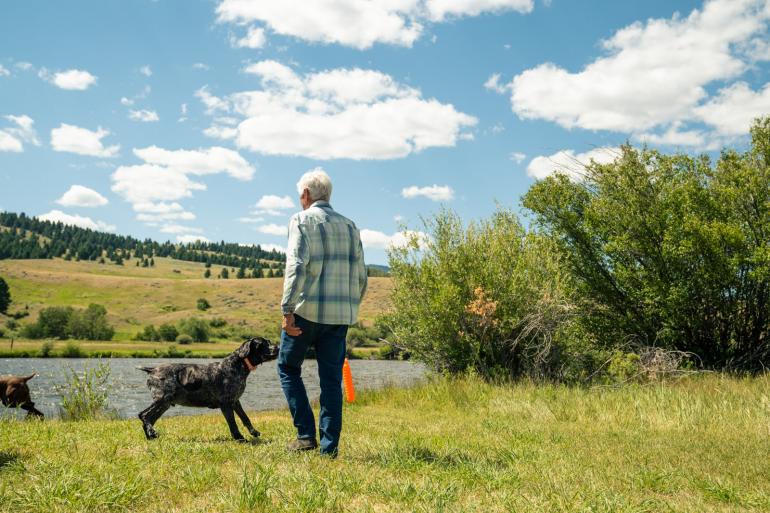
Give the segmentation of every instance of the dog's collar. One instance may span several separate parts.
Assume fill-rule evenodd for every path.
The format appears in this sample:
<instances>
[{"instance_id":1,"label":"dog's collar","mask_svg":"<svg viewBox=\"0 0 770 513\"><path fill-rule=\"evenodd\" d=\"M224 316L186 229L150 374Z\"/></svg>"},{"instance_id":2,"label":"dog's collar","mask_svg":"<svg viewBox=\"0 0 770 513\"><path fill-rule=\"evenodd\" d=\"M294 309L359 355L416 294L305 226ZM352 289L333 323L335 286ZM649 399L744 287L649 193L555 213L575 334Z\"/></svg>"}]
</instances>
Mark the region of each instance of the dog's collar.
<instances>
[{"instance_id":1,"label":"dog's collar","mask_svg":"<svg viewBox=\"0 0 770 513\"><path fill-rule=\"evenodd\" d=\"M256 365L252 364L249 360L248 357L245 357L242 359L248 371L251 372L255 370L256 369Z\"/></svg>"}]
</instances>

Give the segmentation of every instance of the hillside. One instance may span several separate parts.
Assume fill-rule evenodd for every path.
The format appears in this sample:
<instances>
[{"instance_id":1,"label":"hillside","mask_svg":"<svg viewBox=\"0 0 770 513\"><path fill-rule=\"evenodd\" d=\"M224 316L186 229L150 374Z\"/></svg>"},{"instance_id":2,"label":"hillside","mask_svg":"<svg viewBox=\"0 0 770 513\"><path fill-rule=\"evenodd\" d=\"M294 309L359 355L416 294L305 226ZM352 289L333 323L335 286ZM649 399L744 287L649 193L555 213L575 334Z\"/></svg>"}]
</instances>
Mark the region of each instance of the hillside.
<instances>
[{"instance_id":1,"label":"hillside","mask_svg":"<svg viewBox=\"0 0 770 513\"><path fill-rule=\"evenodd\" d=\"M107 308L109 321L116 329L114 340L129 340L146 324L175 323L184 318L195 316L207 319L223 318L231 325L247 327L254 333L276 338L279 332L280 316L279 306L283 282L282 278L236 279L231 271L230 279L202 278L206 268L203 263L187 262L156 256L154 267L137 267L132 262L122 266L109 263L101 264L91 261L67 261L61 258L33 260L0 260L0 275L8 282L13 300L11 311L29 308L31 320L45 306L62 306L85 307L92 303L99 303ZM370 278L369 290L362 306L361 315L363 323L371 323L378 313L388 308L389 278ZM212 306L205 313L196 309L197 298L206 298ZM220 273L222 266L212 265L211 270L213 277Z\"/></svg>"}]
</instances>

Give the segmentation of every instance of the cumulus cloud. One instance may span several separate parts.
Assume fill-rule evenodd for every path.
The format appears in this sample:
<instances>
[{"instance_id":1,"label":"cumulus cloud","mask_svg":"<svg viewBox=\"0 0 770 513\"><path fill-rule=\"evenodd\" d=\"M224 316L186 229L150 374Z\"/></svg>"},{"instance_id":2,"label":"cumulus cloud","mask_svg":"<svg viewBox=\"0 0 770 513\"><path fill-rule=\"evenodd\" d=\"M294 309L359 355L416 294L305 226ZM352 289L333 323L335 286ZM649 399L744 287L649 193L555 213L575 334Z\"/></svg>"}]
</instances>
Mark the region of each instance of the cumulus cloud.
<instances>
[{"instance_id":1,"label":"cumulus cloud","mask_svg":"<svg viewBox=\"0 0 770 513\"><path fill-rule=\"evenodd\" d=\"M360 237L364 248L371 248L388 249L406 246L415 237L420 248L424 248L430 243L430 236L424 232L407 230L388 235L383 232L363 228L360 232Z\"/></svg>"},{"instance_id":2,"label":"cumulus cloud","mask_svg":"<svg viewBox=\"0 0 770 513\"><path fill-rule=\"evenodd\" d=\"M101 221L95 221L88 217L67 214L59 210L54 209L47 213L37 216L39 220L55 222L60 222L66 225L71 225L93 230L110 232L115 231L116 227Z\"/></svg>"},{"instance_id":3,"label":"cumulus cloud","mask_svg":"<svg viewBox=\"0 0 770 513\"><path fill-rule=\"evenodd\" d=\"M414 198L422 196L434 201L451 201L454 197L454 190L448 185L441 186L434 184L435 185L422 187L414 186L407 187L402 189L401 193L404 198Z\"/></svg>"},{"instance_id":4,"label":"cumulus cloud","mask_svg":"<svg viewBox=\"0 0 770 513\"><path fill-rule=\"evenodd\" d=\"M525 160L526 158L526 154L521 152L512 152L510 155L510 159L519 164Z\"/></svg>"},{"instance_id":5,"label":"cumulus cloud","mask_svg":"<svg viewBox=\"0 0 770 513\"><path fill-rule=\"evenodd\" d=\"M255 215L262 215L262 214L275 216L284 215L286 210L295 208L295 205L290 196L264 195L259 199L255 205L256 210L252 213Z\"/></svg>"},{"instance_id":6,"label":"cumulus cloud","mask_svg":"<svg viewBox=\"0 0 770 513\"><path fill-rule=\"evenodd\" d=\"M231 109L244 119L234 128L223 123L216 123L206 134L223 137L235 137L237 146L268 155L295 155L318 159L348 158L353 159L387 159L403 157L427 148L454 146L459 138L468 138L462 129L476 125L476 119L434 99L424 99L418 90L398 84L391 76L373 70L351 69L337 69L301 75L289 67L275 61L262 61L248 66L245 71L260 77L262 89L232 94L225 99L214 97L204 88L197 93L210 113Z\"/></svg>"},{"instance_id":7,"label":"cumulus cloud","mask_svg":"<svg viewBox=\"0 0 770 513\"><path fill-rule=\"evenodd\" d=\"M0 151L15 152L19 152L23 151L23 143L25 142L39 146L40 144L34 126L34 121L28 115L7 115L3 117L14 125L0 130Z\"/></svg>"},{"instance_id":8,"label":"cumulus cloud","mask_svg":"<svg viewBox=\"0 0 770 513\"><path fill-rule=\"evenodd\" d=\"M712 124L721 133L728 134L736 131L732 121L722 122L708 113L718 111L719 105L746 91L732 85L718 98L699 109L708 98L706 86L738 77L752 66L753 60L762 59L762 45L755 42L767 39L770 5L766 0L712 0L685 16L676 15L668 19L651 19L644 22L636 22L619 30L601 44L605 53L578 71L571 71L552 63L544 63L519 74L508 84L501 87L497 81L490 79L488 88L510 90L512 109L521 119L541 119L554 122L564 127L637 133L660 129L667 130L675 123L702 120ZM693 141L695 134L679 130L659 136L675 141L683 133ZM746 99L764 105L756 93ZM743 119L741 113L729 118ZM745 134L748 124L740 128Z\"/></svg>"},{"instance_id":9,"label":"cumulus cloud","mask_svg":"<svg viewBox=\"0 0 770 513\"><path fill-rule=\"evenodd\" d=\"M728 136L736 136L746 133L755 117L770 114L770 83L765 84L761 90L754 91L744 82L738 82L718 91L717 95L704 104L695 109L696 116L704 122L714 127L721 134Z\"/></svg>"},{"instance_id":10,"label":"cumulus cloud","mask_svg":"<svg viewBox=\"0 0 770 513\"><path fill-rule=\"evenodd\" d=\"M156 111L149 110L133 110L129 111L129 119L136 121L147 122L155 122L159 121L159 117Z\"/></svg>"},{"instance_id":11,"label":"cumulus cloud","mask_svg":"<svg viewBox=\"0 0 770 513\"><path fill-rule=\"evenodd\" d=\"M602 164L608 163L614 161L621 153L619 148L613 147L602 147L582 153L576 153L571 149L563 150L549 156L539 156L534 158L527 167L527 174L532 177L538 179L542 179L556 172L560 172L566 174L571 180L576 181L582 180L585 166L592 161Z\"/></svg>"},{"instance_id":12,"label":"cumulus cloud","mask_svg":"<svg viewBox=\"0 0 770 513\"><path fill-rule=\"evenodd\" d=\"M148 77L152 76L152 71L149 65L145 65L139 69L139 73L140 73L145 76Z\"/></svg>"},{"instance_id":13,"label":"cumulus cloud","mask_svg":"<svg viewBox=\"0 0 770 513\"><path fill-rule=\"evenodd\" d=\"M377 43L397 45L410 47L422 34L426 23L443 21L448 18L464 16L475 16L485 12L499 12L512 10L524 13L530 12L534 6L532 0L391 0L363 2L359 0L317 0L310 2L299 0L283 0L279 2L267 0L222 0L217 9L218 21L241 24L260 23L276 34L294 37L312 42L335 43L359 49L366 49Z\"/></svg>"},{"instance_id":14,"label":"cumulus cloud","mask_svg":"<svg viewBox=\"0 0 770 513\"><path fill-rule=\"evenodd\" d=\"M58 128L52 129L51 134L51 144L54 151L75 153L81 155L101 157L113 157L117 155L120 145L114 145L107 147L103 146L102 139L110 134L110 132L99 127L96 132L87 129L72 125L61 123Z\"/></svg>"},{"instance_id":15,"label":"cumulus cloud","mask_svg":"<svg viewBox=\"0 0 770 513\"><path fill-rule=\"evenodd\" d=\"M108 204L108 200L96 191L87 187L79 185L72 185L60 198L56 200L56 203L66 207L96 207Z\"/></svg>"},{"instance_id":16,"label":"cumulus cloud","mask_svg":"<svg viewBox=\"0 0 770 513\"><path fill-rule=\"evenodd\" d=\"M234 47L255 49L262 48L266 41L264 28L260 27L250 27L246 36L242 38L232 38L231 43Z\"/></svg>"},{"instance_id":17,"label":"cumulus cloud","mask_svg":"<svg viewBox=\"0 0 770 513\"><path fill-rule=\"evenodd\" d=\"M256 230L261 233L279 236L287 236L288 230L285 225L271 224L256 226Z\"/></svg>"},{"instance_id":18,"label":"cumulus cloud","mask_svg":"<svg viewBox=\"0 0 770 513\"><path fill-rule=\"evenodd\" d=\"M194 63L192 67L197 70L201 70L205 71L210 69L210 68L207 64L199 62L195 63Z\"/></svg>"},{"instance_id":19,"label":"cumulus cloud","mask_svg":"<svg viewBox=\"0 0 770 513\"><path fill-rule=\"evenodd\" d=\"M79 91L86 90L97 82L97 77L87 71L74 69L60 72L51 73L44 68L39 71L40 77L62 89L69 90L77 90Z\"/></svg>"},{"instance_id":20,"label":"cumulus cloud","mask_svg":"<svg viewBox=\"0 0 770 513\"><path fill-rule=\"evenodd\" d=\"M140 149L134 149L134 154L149 164L154 164L185 173L197 175L204 175L224 172L241 181L249 181L255 173L255 168L236 151L221 147L213 147L205 149L191 150L168 150L153 146Z\"/></svg>"},{"instance_id":21,"label":"cumulus cloud","mask_svg":"<svg viewBox=\"0 0 770 513\"><path fill-rule=\"evenodd\" d=\"M1 64L0 65L0 77L4 76L8 76L10 75L10 71Z\"/></svg>"}]
</instances>

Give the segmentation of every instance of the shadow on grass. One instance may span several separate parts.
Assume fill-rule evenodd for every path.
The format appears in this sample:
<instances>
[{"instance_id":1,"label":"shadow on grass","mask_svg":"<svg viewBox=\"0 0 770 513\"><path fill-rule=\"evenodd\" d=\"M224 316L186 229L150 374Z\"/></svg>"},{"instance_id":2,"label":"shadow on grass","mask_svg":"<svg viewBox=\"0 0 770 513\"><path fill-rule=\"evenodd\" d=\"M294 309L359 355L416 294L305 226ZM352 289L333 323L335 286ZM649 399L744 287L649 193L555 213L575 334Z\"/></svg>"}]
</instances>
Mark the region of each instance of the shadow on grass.
<instances>
[{"instance_id":1,"label":"shadow on grass","mask_svg":"<svg viewBox=\"0 0 770 513\"><path fill-rule=\"evenodd\" d=\"M1 472L18 461L20 461L20 455L15 451L6 450L2 450L0 453L0 472Z\"/></svg>"}]
</instances>

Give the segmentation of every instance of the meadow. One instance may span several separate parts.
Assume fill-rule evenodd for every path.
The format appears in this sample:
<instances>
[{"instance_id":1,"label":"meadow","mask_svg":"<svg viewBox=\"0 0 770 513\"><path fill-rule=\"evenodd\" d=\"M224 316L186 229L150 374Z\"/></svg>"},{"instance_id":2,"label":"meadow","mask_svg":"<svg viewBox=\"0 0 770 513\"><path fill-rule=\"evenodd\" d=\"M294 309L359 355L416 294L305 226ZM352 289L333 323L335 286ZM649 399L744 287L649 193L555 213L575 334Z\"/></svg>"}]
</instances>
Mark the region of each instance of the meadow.
<instances>
[{"instance_id":1,"label":"meadow","mask_svg":"<svg viewBox=\"0 0 770 513\"><path fill-rule=\"evenodd\" d=\"M0 260L0 274L9 284L13 301L10 312L28 308L30 315L24 322L34 319L42 308L53 306L87 307L91 302L106 306L109 323L117 329L112 341L77 341L78 346L87 354L110 353L116 356L152 356L153 351L166 351L169 345L165 343L132 341L133 336L148 324L177 323L184 318L197 317L205 319L222 318L230 325L246 328L255 334L277 339L280 332L280 305L283 278L235 279L232 272L230 279L204 278L205 264L155 257L155 267L137 267L131 259L123 266L86 261L44 260ZM386 278L370 278L368 292L361 307L361 323L371 325L377 315L389 307L390 280ZM237 341L215 339L209 344L180 345L179 350L190 350L194 356L216 356L231 351ZM36 351L43 342L15 339L13 351ZM209 310L201 311L196 308L197 298L206 298L212 306ZM10 354L10 340L1 340L0 353ZM53 354L60 354L65 343L56 343ZM219 274L221 266L213 265L211 271L214 276Z\"/></svg>"},{"instance_id":2,"label":"meadow","mask_svg":"<svg viewBox=\"0 0 770 513\"><path fill-rule=\"evenodd\" d=\"M585 388L528 384L491 385L471 376L457 379L435 378L415 388L365 392L351 405L346 405L340 458L331 461L314 453L288 454L283 447L294 433L288 411L250 413L264 436L260 443L238 444L230 441L222 415L164 418L157 425L162 438L151 443L144 440L138 420L67 422L0 421L0 511L26 512L107 511L195 512L199 511L362 512L446 511L469 512L729 512L770 510L770 376L746 379L708 373L672 383Z\"/></svg>"}]
</instances>

